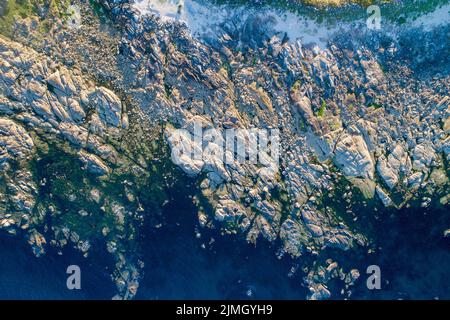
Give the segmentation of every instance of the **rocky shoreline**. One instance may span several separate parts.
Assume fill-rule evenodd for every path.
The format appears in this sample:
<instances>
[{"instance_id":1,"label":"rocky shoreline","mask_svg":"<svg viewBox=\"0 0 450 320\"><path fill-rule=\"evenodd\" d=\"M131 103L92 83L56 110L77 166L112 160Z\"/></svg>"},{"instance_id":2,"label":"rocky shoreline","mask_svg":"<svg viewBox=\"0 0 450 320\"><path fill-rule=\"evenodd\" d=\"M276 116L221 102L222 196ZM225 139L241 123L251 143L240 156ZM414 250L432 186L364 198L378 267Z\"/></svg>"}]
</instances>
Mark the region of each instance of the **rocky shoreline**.
<instances>
[{"instance_id":1,"label":"rocky shoreline","mask_svg":"<svg viewBox=\"0 0 450 320\"><path fill-rule=\"evenodd\" d=\"M144 16L128 1L97 1L102 6L94 8L83 1L78 2L84 18L79 28L68 28L64 20L54 18L51 30L42 35L40 17L29 17L15 21L13 39L0 36L0 161L3 173L0 182L0 228L11 233L25 233L36 255L44 253L46 244L62 247L70 243L87 254L91 243L101 239L117 261L113 276L118 288L118 298L131 298L136 294L142 266L139 256L138 240L141 222L164 204L164 186L176 170L169 160L170 150L160 146L174 147L167 134L173 128L192 130L193 123L201 123L203 128L276 128L280 130L280 170L271 174L254 164L225 164L218 158L192 164L188 158L180 168L195 180L200 190L194 200L198 207L200 226L220 229L223 233L243 235L247 241L281 241L280 255L316 257L327 263L313 265L304 272L311 299L323 299L332 296L326 284L333 279L341 279L347 293L360 274L356 269L343 270L339 265L339 255L323 258L329 248L347 251L359 247L372 248L376 246L364 232L365 225L377 216L361 219L361 211L380 206L399 208L410 206L429 206L432 201L448 206L448 162L450 158L449 56L445 40L450 25L431 30L405 29L395 35L367 30L349 31L333 36L323 48L288 39L271 29L262 16L250 15L240 29L225 22L212 38L201 39L193 38L185 24L150 14ZM50 164L59 156L66 161L54 167ZM66 173L68 163L73 163L76 168ZM344 203L336 206L335 198L342 198ZM43 236L51 229L50 238Z\"/></svg>"}]
</instances>

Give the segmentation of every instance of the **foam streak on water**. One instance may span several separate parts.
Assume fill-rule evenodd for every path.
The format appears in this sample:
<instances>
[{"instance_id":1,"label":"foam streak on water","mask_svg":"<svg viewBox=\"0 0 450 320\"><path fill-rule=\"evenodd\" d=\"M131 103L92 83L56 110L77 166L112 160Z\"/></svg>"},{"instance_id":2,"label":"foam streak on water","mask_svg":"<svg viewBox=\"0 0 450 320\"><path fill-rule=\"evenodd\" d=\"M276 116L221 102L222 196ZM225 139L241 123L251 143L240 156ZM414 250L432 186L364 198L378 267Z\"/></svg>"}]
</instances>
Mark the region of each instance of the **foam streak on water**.
<instances>
[{"instance_id":1,"label":"foam streak on water","mask_svg":"<svg viewBox=\"0 0 450 320\"><path fill-rule=\"evenodd\" d=\"M416 20L408 23L415 27L422 27L426 30L430 30L438 27L442 25L446 25L450 23L450 3L441 7L430 13L424 15L420 17Z\"/></svg>"},{"instance_id":2,"label":"foam streak on water","mask_svg":"<svg viewBox=\"0 0 450 320\"><path fill-rule=\"evenodd\" d=\"M201 39L218 33L221 24L231 20L238 21L243 25L249 16L258 14L273 21L273 29L278 32L285 33L292 42L299 40L304 44L314 43L324 48L328 40L335 34L344 30L359 28L367 28L365 20L361 19L336 25L331 25L325 21L320 23L310 18L298 15L294 13L266 7L259 7L218 5L214 5L201 0L135 0L135 7L143 14L155 13L165 20L177 19L185 23L194 37ZM429 30L449 22L450 3L413 21L409 20L401 26L402 29L420 27ZM399 27L382 20L383 21L381 32L397 33Z\"/></svg>"},{"instance_id":3,"label":"foam streak on water","mask_svg":"<svg viewBox=\"0 0 450 320\"><path fill-rule=\"evenodd\" d=\"M220 25L228 21L240 21L243 25L248 17L255 14L259 14L266 18L271 17L274 30L282 33L286 33L290 40L301 40L305 43L310 43L325 44L328 38L337 31L337 27L330 27L323 24L319 24L313 20L305 17L301 17L290 12L283 12L265 7L256 9L248 6L232 7L225 5L216 5L208 4L200 0L136 0L135 6L142 14L155 13L160 15L162 19L175 19L185 22L193 36L200 39L208 35L214 34ZM180 11L180 4L182 7Z\"/></svg>"}]
</instances>

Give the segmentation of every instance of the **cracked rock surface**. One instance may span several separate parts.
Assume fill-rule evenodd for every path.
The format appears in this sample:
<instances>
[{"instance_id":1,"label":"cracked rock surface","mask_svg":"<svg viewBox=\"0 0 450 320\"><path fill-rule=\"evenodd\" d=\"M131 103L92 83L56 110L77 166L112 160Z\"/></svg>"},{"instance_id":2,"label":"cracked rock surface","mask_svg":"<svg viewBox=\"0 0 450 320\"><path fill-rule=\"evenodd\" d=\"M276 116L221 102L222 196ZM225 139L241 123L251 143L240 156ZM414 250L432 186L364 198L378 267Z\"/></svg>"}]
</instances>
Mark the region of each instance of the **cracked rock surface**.
<instances>
[{"instance_id":1,"label":"cracked rock surface","mask_svg":"<svg viewBox=\"0 0 450 320\"><path fill-rule=\"evenodd\" d=\"M249 242L268 241L280 244L279 255L289 254L293 259L325 256L333 252L323 265L315 264L305 271L304 283L310 291L309 299L326 299L333 295L326 283L339 278L346 291L359 279L359 270L341 268L338 262L339 253L374 246L364 224L375 220L374 207L384 206L398 209L409 206L448 205L448 162L450 158L449 116L450 112L448 47L431 46L437 34L448 33L449 25L428 31L403 29L394 37L388 33L366 30L356 34L345 32L332 35L324 48L288 39L271 29L259 30L261 16L248 16L243 28L225 23L219 25L213 37L200 39L193 36L185 24L153 14L143 15L128 1L96 1L102 5L107 22L101 22L86 5L84 14L93 19L77 30L65 28L63 22L57 21L49 36L41 35L30 17L16 22L17 35L12 39L0 36L0 218L0 229L13 233L24 232L36 255L43 255L46 244L63 248L69 242L86 255L95 239L102 238L115 261L113 277L118 289L118 298L133 298L142 276L137 237L147 209L162 206L164 197L159 187L178 167L198 190L194 197L201 226L239 235ZM192 149L220 149L218 140L195 141L199 126L201 135L214 128L223 137L226 129L276 129L279 133L279 162L268 157L263 164L225 162L217 153L200 159L184 156L172 165L169 154L182 142ZM48 159L59 152L68 160L54 167ZM75 162L77 167L69 174L64 173L64 167ZM77 184L66 186L60 179L75 178ZM162 153L151 141L169 146ZM94 224L93 230L86 232L86 220ZM406 50L418 51L417 57L405 55ZM115 182L120 184L120 191L111 191ZM183 128L184 138L173 134ZM145 191L152 180L155 189ZM51 226L46 223L46 217L53 217ZM343 206L336 205L337 197L344 202ZM415 41L418 32L424 41ZM100 56L103 63L94 64Z\"/></svg>"}]
</instances>

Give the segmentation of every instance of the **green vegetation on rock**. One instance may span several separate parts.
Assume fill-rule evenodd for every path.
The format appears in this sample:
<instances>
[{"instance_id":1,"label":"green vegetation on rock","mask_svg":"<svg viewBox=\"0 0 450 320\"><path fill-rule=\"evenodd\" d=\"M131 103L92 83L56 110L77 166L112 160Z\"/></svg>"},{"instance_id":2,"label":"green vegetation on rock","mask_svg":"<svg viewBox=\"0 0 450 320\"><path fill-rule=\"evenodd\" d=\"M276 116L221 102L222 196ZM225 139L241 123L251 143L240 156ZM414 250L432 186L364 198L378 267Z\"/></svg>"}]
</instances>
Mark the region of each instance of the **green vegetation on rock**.
<instances>
[{"instance_id":1,"label":"green vegetation on rock","mask_svg":"<svg viewBox=\"0 0 450 320\"><path fill-rule=\"evenodd\" d=\"M323 99L321 106L318 111L317 116L319 117L323 117L325 115L326 109L326 103Z\"/></svg>"},{"instance_id":2,"label":"green vegetation on rock","mask_svg":"<svg viewBox=\"0 0 450 320\"><path fill-rule=\"evenodd\" d=\"M51 21L54 17L63 18L67 15L67 9L70 4L70 0L64 0L60 1L56 0L0 0L0 34L10 37L13 36L13 27L16 18L38 17L41 21L48 25Z\"/></svg>"}]
</instances>

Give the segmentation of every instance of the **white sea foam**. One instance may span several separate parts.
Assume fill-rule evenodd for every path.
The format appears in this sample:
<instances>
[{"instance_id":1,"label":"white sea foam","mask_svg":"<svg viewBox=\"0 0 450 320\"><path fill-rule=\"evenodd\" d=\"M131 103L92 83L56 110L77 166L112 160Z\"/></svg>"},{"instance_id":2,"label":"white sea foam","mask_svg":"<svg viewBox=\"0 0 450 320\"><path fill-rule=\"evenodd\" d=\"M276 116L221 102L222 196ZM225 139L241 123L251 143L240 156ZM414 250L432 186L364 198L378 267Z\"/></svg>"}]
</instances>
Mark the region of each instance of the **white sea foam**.
<instances>
[{"instance_id":1,"label":"white sea foam","mask_svg":"<svg viewBox=\"0 0 450 320\"><path fill-rule=\"evenodd\" d=\"M422 27L426 30L430 30L437 27L450 23L450 4L447 4L427 14L421 16L417 19L413 21L408 21L409 24L415 27Z\"/></svg>"},{"instance_id":2,"label":"white sea foam","mask_svg":"<svg viewBox=\"0 0 450 320\"><path fill-rule=\"evenodd\" d=\"M215 32L220 24L238 17L235 21L239 21L243 24L250 15L257 14L266 17L273 17L275 31L286 33L290 40L300 40L304 43L308 43L325 44L327 39L339 29L336 27L330 27L325 24L320 24L311 19L305 17L301 17L291 12L283 12L263 7L259 9L243 6L239 7L233 6L208 4L200 0L136 0L135 6L142 14L155 13L159 14L163 19L176 19L185 23L194 37L201 38ZM183 7L179 9L180 4Z\"/></svg>"},{"instance_id":3,"label":"white sea foam","mask_svg":"<svg viewBox=\"0 0 450 320\"><path fill-rule=\"evenodd\" d=\"M272 17L274 22L273 27L275 31L285 33L292 42L299 40L304 44L315 44L323 48L330 37L339 32L357 28L366 28L365 20L360 20L353 23L344 23L332 25L325 21L320 23L310 18L292 13L265 7L259 8L244 6L214 5L201 0L135 0L135 6L142 14L155 13L165 20L175 19L185 23L194 37L199 39L216 34L220 25L227 21L238 21L243 25L250 15L258 14L264 17ZM427 30L449 23L449 15L450 5L445 5L428 14L423 15L414 21L409 20L401 27L421 27ZM398 27L383 21L382 31L394 34L398 31Z\"/></svg>"}]
</instances>

